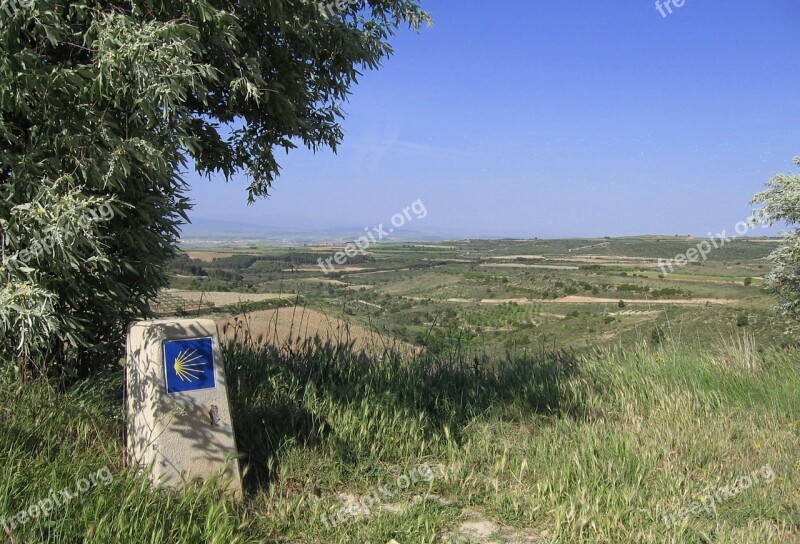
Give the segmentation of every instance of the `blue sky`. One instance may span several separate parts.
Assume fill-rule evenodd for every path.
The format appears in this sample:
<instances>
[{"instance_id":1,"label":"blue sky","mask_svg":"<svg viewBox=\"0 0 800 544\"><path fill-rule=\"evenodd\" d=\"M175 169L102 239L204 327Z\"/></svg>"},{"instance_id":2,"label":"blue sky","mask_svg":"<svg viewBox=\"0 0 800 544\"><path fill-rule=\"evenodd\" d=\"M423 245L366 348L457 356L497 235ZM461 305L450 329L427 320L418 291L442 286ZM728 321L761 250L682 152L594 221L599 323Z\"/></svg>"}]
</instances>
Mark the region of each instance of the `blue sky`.
<instances>
[{"instance_id":1,"label":"blue sky","mask_svg":"<svg viewBox=\"0 0 800 544\"><path fill-rule=\"evenodd\" d=\"M346 107L345 139L337 154L297 150L281 157L282 171L270 198L247 207L244 176L227 184L190 175L193 221L230 220L275 229L307 231L378 226L418 199L424 203L428 215L403 226L416 232L463 237L515 236L520 237L615 236L652 233L701 235L728 229L749 215L748 200L774 173L793 170L791 159L800 153L800 71L798 67L800 4L797 0L690 0L663 18L651 0L580 1L566 0L421 0L436 24L418 34L403 32L394 39L395 53L379 71L365 73Z\"/></svg>"}]
</instances>

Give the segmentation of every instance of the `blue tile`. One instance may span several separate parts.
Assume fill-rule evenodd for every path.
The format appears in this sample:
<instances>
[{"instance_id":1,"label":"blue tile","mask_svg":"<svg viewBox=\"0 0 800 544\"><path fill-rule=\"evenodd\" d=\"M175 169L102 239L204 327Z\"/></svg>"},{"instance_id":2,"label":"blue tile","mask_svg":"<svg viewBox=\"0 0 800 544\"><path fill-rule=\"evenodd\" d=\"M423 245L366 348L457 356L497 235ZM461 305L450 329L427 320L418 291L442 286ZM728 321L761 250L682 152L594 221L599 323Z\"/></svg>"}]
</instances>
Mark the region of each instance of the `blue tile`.
<instances>
[{"instance_id":1,"label":"blue tile","mask_svg":"<svg viewBox=\"0 0 800 544\"><path fill-rule=\"evenodd\" d=\"M166 388L168 393L174 393L213 388L215 387L214 358L212 337L191 339L164 341L163 346L165 365Z\"/></svg>"}]
</instances>

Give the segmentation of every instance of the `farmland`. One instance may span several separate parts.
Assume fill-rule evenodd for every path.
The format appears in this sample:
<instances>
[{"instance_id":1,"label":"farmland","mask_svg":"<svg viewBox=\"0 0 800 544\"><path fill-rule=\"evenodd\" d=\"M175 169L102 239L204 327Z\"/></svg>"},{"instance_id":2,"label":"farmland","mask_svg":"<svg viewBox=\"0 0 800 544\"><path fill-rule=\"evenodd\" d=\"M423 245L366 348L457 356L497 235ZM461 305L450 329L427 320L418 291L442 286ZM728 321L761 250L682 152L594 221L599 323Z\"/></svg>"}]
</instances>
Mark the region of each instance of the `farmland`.
<instances>
[{"instance_id":1,"label":"farmland","mask_svg":"<svg viewBox=\"0 0 800 544\"><path fill-rule=\"evenodd\" d=\"M379 245L350 259L327 274L317 265L318 258L324 260L343 248L323 245L186 248L186 254L173 264L173 288L193 291L209 300L221 292L278 297L318 313L357 326L359 331L367 331L433 351L455 345L466 353L491 356L546 347L580 352L601 346L663 341L667 336L708 345L742 332L752 336L760 346L782 346L790 341L783 323L772 310L776 300L762 289L764 275L771 268L766 258L778 240L761 238L734 240L711 252L706 260L673 269L659 267L659 259L670 259L696 245L698 238L648 236L611 239L520 240L468 240L437 243L400 243ZM236 314L234 306L217 305L216 312ZM161 311L169 314L171 304L161 304Z\"/></svg>"},{"instance_id":2,"label":"farmland","mask_svg":"<svg viewBox=\"0 0 800 544\"><path fill-rule=\"evenodd\" d=\"M798 501L800 432L796 334L773 310L775 301L761 286L773 240L739 240L710 255L708 261L663 275L657 260L683 253L695 240L651 237L607 240L479 240L382 245L325 275L314 263L339 248L328 246L191 247L171 264L171 285L152 306L157 315L206 316L218 322L245 492L242 503L228 503L213 485L195 486L170 494L145 485L136 469L123 466L123 372L111 369L62 393L42 379L17 388L13 381L0 382L0 406L10 419L0 431L0 459L10 474L0 495L8 505L35 504L52 489L70 488L76 475L106 470L114 476L58 513L11 529L12 542L255 542L307 543L578 544L607 542L743 544L799 542Z\"/></svg>"}]
</instances>

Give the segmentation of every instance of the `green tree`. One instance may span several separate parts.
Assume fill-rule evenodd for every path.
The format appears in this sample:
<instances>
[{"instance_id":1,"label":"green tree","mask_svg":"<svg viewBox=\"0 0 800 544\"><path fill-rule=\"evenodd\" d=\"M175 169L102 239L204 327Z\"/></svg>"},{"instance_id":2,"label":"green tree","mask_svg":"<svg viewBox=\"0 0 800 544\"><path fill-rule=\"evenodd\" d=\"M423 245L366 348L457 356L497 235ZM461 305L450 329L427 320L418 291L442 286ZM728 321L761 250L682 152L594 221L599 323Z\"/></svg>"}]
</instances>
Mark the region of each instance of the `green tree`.
<instances>
[{"instance_id":1,"label":"green tree","mask_svg":"<svg viewBox=\"0 0 800 544\"><path fill-rule=\"evenodd\" d=\"M406 24L415 29L431 21L415 0L360 0L330 4L307 0L203 0L160 2L141 0L100 2L55 0L6 3L0 13L0 228L3 265L0 269L0 359L26 365L48 361L61 369L84 373L119 356L126 323L148 313L148 303L166 282L165 263L173 256L180 225L189 207L182 175L189 166L206 175L219 174L226 179L240 172L249 176L248 201L265 196L280 170L275 154L300 146L336 149L342 138L342 105L362 71L376 68L392 51L388 39Z\"/></svg>"},{"instance_id":2,"label":"green tree","mask_svg":"<svg viewBox=\"0 0 800 544\"><path fill-rule=\"evenodd\" d=\"M769 259L775 265L772 271L765 277L767 287L779 295L779 310L796 318L800 317L800 228L786 234L781 245L769 255ZM753 197L751 203L765 205L757 210L755 216L760 222L772 225L781 221L791 225L800 223L800 173L776 175L766 183L767 189ZM794 159L795 165L800 166L800 156Z\"/></svg>"}]
</instances>

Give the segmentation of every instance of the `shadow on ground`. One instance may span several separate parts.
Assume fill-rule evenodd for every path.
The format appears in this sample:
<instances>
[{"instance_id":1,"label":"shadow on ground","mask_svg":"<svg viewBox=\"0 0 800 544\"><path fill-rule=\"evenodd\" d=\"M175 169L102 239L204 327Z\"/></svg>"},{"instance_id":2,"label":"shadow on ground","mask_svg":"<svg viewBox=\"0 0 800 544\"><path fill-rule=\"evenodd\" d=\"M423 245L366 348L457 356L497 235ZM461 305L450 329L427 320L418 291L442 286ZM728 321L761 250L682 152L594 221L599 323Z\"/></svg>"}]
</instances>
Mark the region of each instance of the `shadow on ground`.
<instances>
[{"instance_id":1,"label":"shadow on ground","mask_svg":"<svg viewBox=\"0 0 800 544\"><path fill-rule=\"evenodd\" d=\"M269 485L275 474L276 452L287 443L308 447L318 447L333 439L333 430L329 420L331 415L363 404L366 399L375 399L374 410L402 410L406 413L425 416L427 440L439 440L447 427L453 440L461 441L463 428L476 416L490 412L502 418L514 419L538 413L550 417L580 417L582 411L578 402L567 393L563 384L577 373L577 359L568 353L543 351L533 356L507 356L500 360L454 353L405 359L389 351L377 358L356 352L351 342L334 344L313 338L291 345L278 347L266 344L230 342L223 349L238 445L245 469L245 487L252 492ZM340 443L338 450L345 457L360 445Z\"/></svg>"}]
</instances>

